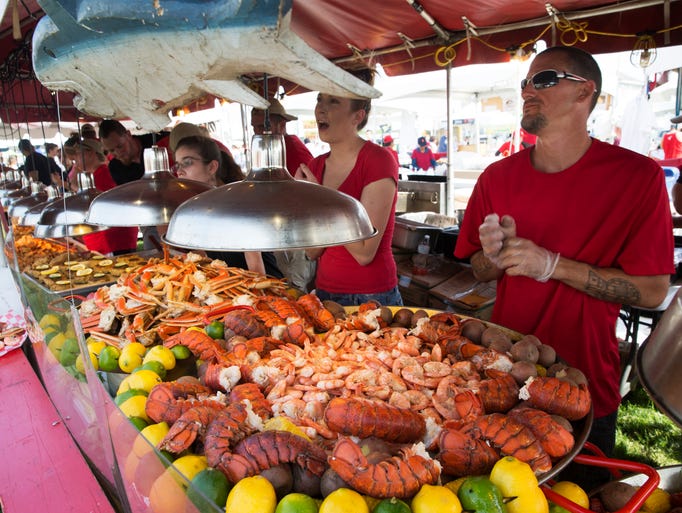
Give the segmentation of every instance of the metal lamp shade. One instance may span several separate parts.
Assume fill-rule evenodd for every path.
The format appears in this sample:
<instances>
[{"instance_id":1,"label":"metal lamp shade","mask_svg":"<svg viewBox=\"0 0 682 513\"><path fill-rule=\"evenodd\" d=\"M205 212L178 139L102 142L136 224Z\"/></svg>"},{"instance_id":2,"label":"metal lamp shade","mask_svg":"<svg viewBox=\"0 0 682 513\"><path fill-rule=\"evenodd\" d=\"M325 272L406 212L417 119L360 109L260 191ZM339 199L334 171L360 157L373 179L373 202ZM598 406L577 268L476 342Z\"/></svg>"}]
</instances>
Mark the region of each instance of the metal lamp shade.
<instances>
[{"instance_id":1,"label":"metal lamp shade","mask_svg":"<svg viewBox=\"0 0 682 513\"><path fill-rule=\"evenodd\" d=\"M107 226L155 226L168 224L175 209L188 199L213 188L198 181L178 179L168 171L168 160L166 149L155 146L144 150L145 175L142 179L120 185L100 194L92 203L86 217L88 223Z\"/></svg>"},{"instance_id":2,"label":"metal lamp shade","mask_svg":"<svg viewBox=\"0 0 682 513\"><path fill-rule=\"evenodd\" d=\"M32 191L31 186L31 182L26 177L22 177L19 180L11 182L5 182L4 186L0 191L0 202L5 209L15 202L31 195Z\"/></svg>"},{"instance_id":3,"label":"metal lamp shade","mask_svg":"<svg viewBox=\"0 0 682 513\"><path fill-rule=\"evenodd\" d=\"M320 185L294 179L284 167L284 145L281 136L264 135L254 137L252 148L253 168L245 180L222 186L203 193L183 203L172 216L164 239L169 244L184 248L222 251L277 250L341 245L369 238L376 234L366 211L360 202L350 196Z\"/></svg>"},{"instance_id":4,"label":"metal lamp shade","mask_svg":"<svg viewBox=\"0 0 682 513\"><path fill-rule=\"evenodd\" d=\"M32 183L30 196L19 199L11 204L8 210L9 217L20 221L28 210L35 206L45 202L49 199L57 197L57 189L53 186L48 186L45 190L40 186L43 184ZM48 192L51 188L53 192Z\"/></svg>"},{"instance_id":5,"label":"metal lamp shade","mask_svg":"<svg viewBox=\"0 0 682 513\"><path fill-rule=\"evenodd\" d=\"M682 360L682 289L678 289L654 330L637 351L636 369L641 383L651 398L661 411L682 428L682 396L680 392L682 385L682 375L679 371Z\"/></svg>"},{"instance_id":6,"label":"metal lamp shade","mask_svg":"<svg viewBox=\"0 0 682 513\"><path fill-rule=\"evenodd\" d=\"M106 227L86 223L85 216L91 203L101 192L93 188L80 191L69 197L55 199L43 207L39 220L34 229L34 236L40 238L59 238L83 235L104 230Z\"/></svg>"},{"instance_id":7,"label":"metal lamp shade","mask_svg":"<svg viewBox=\"0 0 682 513\"><path fill-rule=\"evenodd\" d=\"M58 238L83 235L104 230L106 227L89 224L84 220L91 202L101 193L94 186L94 177L88 173L80 173L78 177L79 189L77 193L70 196L53 200L43 207L39 219L34 228L34 236L40 238Z\"/></svg>"}]
</instances>

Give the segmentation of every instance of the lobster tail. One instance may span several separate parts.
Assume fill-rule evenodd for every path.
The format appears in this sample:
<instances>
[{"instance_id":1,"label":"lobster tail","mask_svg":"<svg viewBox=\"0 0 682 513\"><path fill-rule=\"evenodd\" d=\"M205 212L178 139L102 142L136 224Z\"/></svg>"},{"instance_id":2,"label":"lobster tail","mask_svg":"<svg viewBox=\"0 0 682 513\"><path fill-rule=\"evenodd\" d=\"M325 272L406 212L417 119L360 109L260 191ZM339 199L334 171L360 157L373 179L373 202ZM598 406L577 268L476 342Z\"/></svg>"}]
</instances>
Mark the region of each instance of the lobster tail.
<instances>
[{"instance_id":1,"label":"lobster tail","mask_svg":"<svg viewBox=\"0 0 682 513\"><path fill-rule=\"evenodd\" d=\"M295 463L303 469L319 477L323 474L327 467L327 456L325 451L315 444L299 436L283 431L269 430L249 436L237 444L233 452L255 462L260 471L285 463Z\"/></svg>"},{"instance_id":2,"label":"lobster tail","mask_svg":"<svg viewBox=\"0 0 682 513\"><path fill-rule=\"evenodd\" d=\"M592 406L590 393L586 384L577 385L554 377L537 377L529 380L521 390L519 396L526 401L526 405L554 414L559 415L571 421L579 420L588 414Z\"/></svg>"},{"instance_id":3,"label":"lobster tail","mask_svg":"<svg viewBox=\"0 0 682 513\"><path fill-rule=\"evenodd\" d=\"M370 464L358 445L346 437L340 437L329 460L330 467L346 482L359 492L378 498L406 498L415 494L423 484L435 484L440 476L440 464L429 457L425 451L421 454L413 448L404 450L400 456L394 456L375 464Z\"/></svg>"},{"instance_id":4,"label":"lobster tail","mask_svg":"<svg viewBox=\"0 0 682 513\"><path fill-rule=\"evenodd\" d=\"M481 475L489 473L500 456L499 451L480 438L480 434L470 431L465 433L456 428L446 428L441 431L438 444L440 449L438 458L443 467L443 471L454 476Z\"/></svg>"},{"instance_id":5,"label":"lobster tail","mask_svg":"<svg viewBox=\"0 0 682 513\"><path fill-rule=\"evenodd\" d=\"M363 438L374 436L389 441L400 443L408 443L423 439L426 432L426 424L424 418L417 412L407 409L401 409L390 405L386 403L355 398L335 398L330 401L325 410L324 417L328 427L334 431Z\"/></svg>"},{"instance_id":6,"label":"lobster tail","mask_svg":"<svg viewBox=\"0 0 682 513\"><path fill-rule=\"evenodd\" d=\"M164 438L159 445L159 449L166 450L172 453L177 454L189 448L198 437L202 442L207 429L212 420L217 416L220 410L215 406L198 406L190 409L186 412L173 424Z\"/></svg>"},{"instance_id":7,"label":"lobster tail","mask_svg":"<svg viewBox=\"0 0 682 513\"><path fill-rule=\"evenodd\" d=\"M571 451L575 443L574 436L563 425L558 422L549 414L543 411L532 408L521 407L510 411L509 415L516 419L530 429L550 457L554 459L563 457Z\"/></svg>"},{"instance_id":8,"label":"lobster tail","mask_svg":"<svg viewBox=\"0 0 682 513\"><path fill-rule=\"evenodd\" d=\"M480 431L481 437L487 440L500 451L501 455L510 455L529 464L536 474L551 470L552 464L549 456L530 430L513 418L500 413L493 413L474 420L470 425L472 429Z\"/></svg>"}]
</instances>

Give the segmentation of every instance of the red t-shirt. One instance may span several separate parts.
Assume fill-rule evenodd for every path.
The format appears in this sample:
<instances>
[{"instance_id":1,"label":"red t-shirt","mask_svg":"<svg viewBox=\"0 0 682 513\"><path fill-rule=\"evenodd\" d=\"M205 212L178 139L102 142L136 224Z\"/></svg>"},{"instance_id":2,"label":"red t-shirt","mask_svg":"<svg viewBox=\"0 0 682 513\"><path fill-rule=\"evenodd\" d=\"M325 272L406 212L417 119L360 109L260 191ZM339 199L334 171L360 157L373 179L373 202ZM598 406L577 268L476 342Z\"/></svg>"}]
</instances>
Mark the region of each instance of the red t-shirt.
<instances>
[{"instance_id":1,"label":"red t-shirt","mask_svg":"<svg viewBox=\"0 0 682 513\"><path fill-rule=\"evenodd\" d=\"M316 285L320 289L334 293L361 294L371 294L389 291L397 285L397 272L391 249L394 226L395 208L397 192L392 199L392 206L386 228L373 261L362 267L343 246L327 247L318 261ZM354 167L338 190L360 200L364 187L381 179L388 178L398 183L398 166L391 154L383 148L367 140L360 151ZM329 153L313 158L309 166L319 183L323 182L325 163Z\"/></svg>"},{"instance_id":2,"label":"red t-shirt","mask_svg":"<svg viewBox=\"0 0 682 513\"><path fill-rule=\"evenodd\" d=\"M517 235L570 259L603 268L619 268L631 275L661 275L674 273L672 221L663 172L650 158L594 139L590 149L577 163L562 172L550 174L535 171L530 160L531 149L524 150L489 166L479 179L468 204L455 251L456 257L465 258L481 249L478 229L487 214L510 215L516 220ZM615 328L621 305L597 299L555 280L542 283L529 278L503 275L497 284L497 296L491 321L526 334L535 334L544 342L554 347L561 358L584 372L589 380L596 418L615 412L620 402L619 384L620 360Z\"/></svg>"},{"instance_id":3,"label":"red t-shirt","mask_svg":"<svg viewBox=\"0 0 682 513\"><path fill-rule=\"evenodd\" d=\"M103 231L87 234L82 236L83 243L87 246L90 251L96 251L104 254L121 251L128 251L132 252L136 250L138 231L138 227L113 227ZM103 192L112 189L117 185L114 181L109 171L107 164L102 164L97 168L93 174L95 188Z\"/></svg>"},{"instance_id":4,"label":"red t-shirt","mask_svg":"<svg viewBox=\"0 0 682 513\"><path fill-rule=\"evenodd\" d=\"M411 158L416 161L416 166L418 169L427 170L432 167L432 163L435 159L433 153L427 146L424 152L420 151L420 147L414 149L412 153Z\"/></svg>"},{"instance_id":5,"label":"red t-shirt","mask_svg":"<svg viewBox=\"0 0 682 513\"><path fill-rule=\"evenodd\" d=\"M673 159L682 157L682 133L675 131L664 134L661 143L661 147L663 150L665 159Z\"/></svg>"},{"instance_id":6,"label":"red t-shirt","mask_svg":"<svg viewBox=\"0 0 682 513\"><path fill-rule=\"evenodd\" d=\"M286 163L287 169L292 176L295 175L296 171L301 164L307 164L314 158L303 142L296 135L284 135L286 158Z\"/></svg>"}]
</instances>

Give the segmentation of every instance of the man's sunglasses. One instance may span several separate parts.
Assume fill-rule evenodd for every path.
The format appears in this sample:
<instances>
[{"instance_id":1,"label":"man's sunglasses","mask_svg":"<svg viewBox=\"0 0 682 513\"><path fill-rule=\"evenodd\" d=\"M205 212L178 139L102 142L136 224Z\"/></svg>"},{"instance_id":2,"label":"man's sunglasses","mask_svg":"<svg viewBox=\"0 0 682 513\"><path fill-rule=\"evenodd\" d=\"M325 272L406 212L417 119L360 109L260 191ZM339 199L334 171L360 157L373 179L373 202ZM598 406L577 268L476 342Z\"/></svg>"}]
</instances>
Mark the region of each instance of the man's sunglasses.
<instances>
[{"instance_id":1,"label":"man's sunglasses","mask_svg":"<svg viewBox=\"0 0 682 513\"><path fill-rule=\"evenodd\" d=\"M581 82L585 82L588 80L575 74L550 69L537 72L533 76L521 80L521 90L524 90L529 83L532 84L535 89L543 89L552 87L557 85L560 79L566 79Z\"/></svg>"}]
</instances>

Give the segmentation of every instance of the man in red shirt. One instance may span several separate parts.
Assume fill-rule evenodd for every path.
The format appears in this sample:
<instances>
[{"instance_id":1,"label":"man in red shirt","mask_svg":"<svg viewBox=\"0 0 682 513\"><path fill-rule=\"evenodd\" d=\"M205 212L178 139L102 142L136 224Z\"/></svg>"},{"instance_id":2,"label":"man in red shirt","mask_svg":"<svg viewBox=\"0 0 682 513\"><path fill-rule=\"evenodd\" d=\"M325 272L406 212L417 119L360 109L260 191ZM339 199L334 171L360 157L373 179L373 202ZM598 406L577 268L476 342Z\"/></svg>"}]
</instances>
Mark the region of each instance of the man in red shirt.
<instances>
[{"instance_id":1,"label":"man in red shirt","mask_svg":"<svg viewBox=\"0 0 682 513\"><path fill-rule=\"evenodd\" d=\"M308 165L313 158L312 154L298 136L288 134L286 127L287 122L297 120L297 117L286 112L283 106L278 100L274 98L270 100L270 105L268 110L270 126L270 134L283 136L285 145L286 166L291 176L295 175L301 164ZM275 251L278 267L290 282L301 290L306 292L312 289L316 270L316 262L306 259L304 250ZM265 130L265 111L253 108L251 114L251 124L255 134L260 136Z\"/></svg>"},{"instance_id":2,"label":"man in red shirt","mask_svg":"<svg viewBox=\"0 0 682 513\"><path fill-rule=\"evenodd\" d=\"M661 149L664 151L664 160L682 158L682 129L678 124L676 129L674 126L670 131L663 136L661 142Z\"/></svg>"},{"instance_id":3,"label":"man in red shirt","mask_svg":"<svg viewBox=\"0 0 682 513\"><path fill-rule=\"evenodd\" d=\"M399 164L399 156L397 151L393 148L394 141L393 137L389 134L388 134L383 137L382 144L383 147L390 151L393 156L398 164Z\"/></svg>"},{"instance_id":4,"label":"man in red shirt","mask_svg":"<svg viewBox=\"0 0 682 513\"><path fill-rule=\"evenodd\" d=\"M482 281L497 280L497 294L491 321L526 334L533 334L556 349L558 355L570 365L581 369L588 379L595 416L589 439L609 455L614 448L616 420L619 403L620 357L615 327L622 304L654 309L668 293L670 274L674 274L672 220L663 172L654 161L635 152L590 138L586 123L601 91L601 71L591 55L575 47L553 47L539 54L532 63L527 78L522 81L523 117L521 123L525 130L538 136L535 145L490 165L479 178L466 209L455 251L457 258L470 258L475 277Z\"/></svg>"},{"instance_id":5,"label":"man in red shirt","mask_svg":"<svg viewBox=\"0 0 682 513\"><path fill-rule=\"evenodd\" d=\"M418 147L414 149L411 156L413 169L418 170L428 170L430 167L435 169L436 163L435 158L431 150L425 137L418 137Z\"/></svg>"},{"instance_id":6,"label":"man in red shirt","mask_svg":"<svg viewBox=\"0 0 682 513\"><path fill-rule=\"evenodd\" d=\"M273 98L270 101L269 113L270 131L273 135L281 135L284 137L286 156L286 167L292 176L295 174L300 164L307 164L312 160L313 156L300 138L294 135L287 134L286 126L287 122L297 120L298 118L286 112L283 106L278 100ZM251 114L251 123L255 134L259 135L263 134L265 127L265 111L253 108Z\"/></svg>"}]
</instances>

